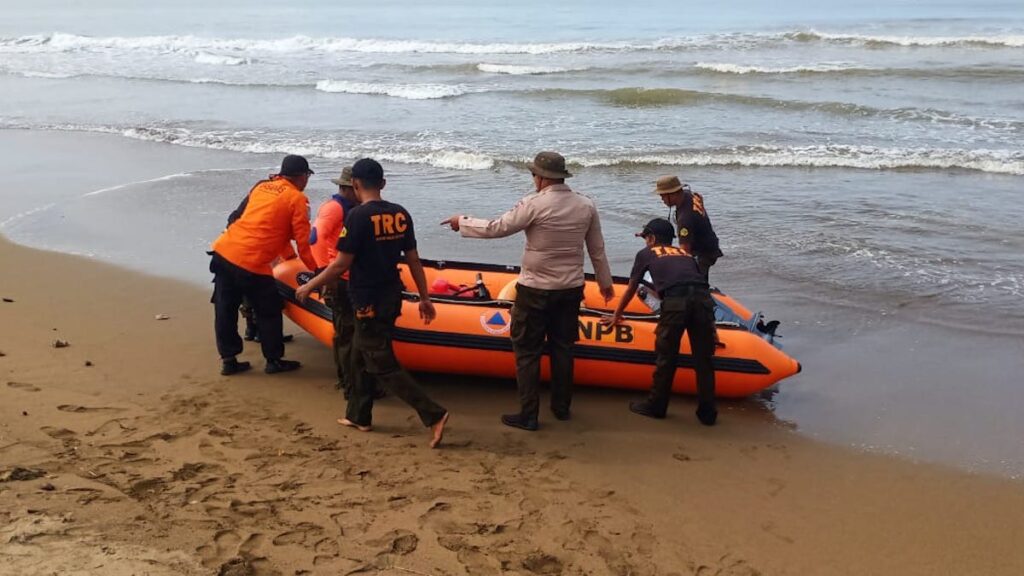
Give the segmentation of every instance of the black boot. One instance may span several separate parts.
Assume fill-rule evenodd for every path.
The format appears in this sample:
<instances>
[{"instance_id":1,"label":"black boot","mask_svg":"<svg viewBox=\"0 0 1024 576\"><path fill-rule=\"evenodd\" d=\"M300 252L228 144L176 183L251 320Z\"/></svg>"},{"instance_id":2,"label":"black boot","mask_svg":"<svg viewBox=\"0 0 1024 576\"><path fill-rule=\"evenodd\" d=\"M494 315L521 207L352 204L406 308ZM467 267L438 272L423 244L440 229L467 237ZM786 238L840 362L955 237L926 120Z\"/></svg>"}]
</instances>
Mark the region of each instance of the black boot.
<instances>
[{"instance_id":1,"label":"black boot","mask_svg":"<svg viewBox=\"0 0 1024 576\"><path fill-rule=\"evenodd\" d=\"M251 364L246 361L240 362L235 358L233 357L228 359L224 359L222 364L221 375L228 376L251 370Z\"/></svg>"},{"instance_id":2,"label":"black boot","mask_svg":"<svg viewBox=\"0 0 1024 576\"><path fill-rule=\"evenodd\" d=\"M508 426L529 431L536 431L539 427L538 422L536 418L530 418L526 417L521 414L508 414L501 417L502 423Z\"/></svg>"},{"instance_id":3,"label":"black boot","mask_svg":"<svg viewBox=\"0 0 1024 576\"><path fill-rule=\"evenodd\" d=\"M629 407L630 411L648 417L658 419L664 419L666 416L667 409L663 408L659 409L650 400L646 400L642 401L631 401Z\"/></svg>"},{"instance_id":4,"label":"black boot","mask_svg":"<svg viewBox=\"0 0 1024 576\"><path fill-rule=\"evenodd\" d=\"M698 419L704 426L711 426L715 425L717 418L718 411L713 404L699 404L696 413Z\"/></svg>"},{"instance_id":5,"label":"black boot","mask_svg":"<svg viewBox=\"0 0 1024 576\"><path fill-rule=\"evenodd\" d=\"M269 374L273 374L297 370L301 365L301 363L297 361L280 359L276 360L268 360L265 369L265 373Z\"/></svg>"}]
</instances>

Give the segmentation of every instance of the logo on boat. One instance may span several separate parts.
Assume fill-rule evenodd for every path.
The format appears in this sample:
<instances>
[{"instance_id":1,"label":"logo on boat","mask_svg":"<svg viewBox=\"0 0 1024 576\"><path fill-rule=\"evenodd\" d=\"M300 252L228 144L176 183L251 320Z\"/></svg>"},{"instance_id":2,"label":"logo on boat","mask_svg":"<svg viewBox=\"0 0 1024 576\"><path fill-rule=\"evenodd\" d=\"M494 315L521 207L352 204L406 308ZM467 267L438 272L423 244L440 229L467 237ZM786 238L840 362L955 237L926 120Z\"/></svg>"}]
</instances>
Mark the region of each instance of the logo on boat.
<instances>
[{"instance_id":1,"label":"logo on boat","mask_svg":"<svg viewBox=\"0 0 1024 576\"><path fill-rule=\"evenodd\" d=\"M503 335L508 333L510 328L510 323L508 318L500 312L486 312L480 316L480 323L483 329L488 333L494 335Z\"/></svg>"}]
</instances>

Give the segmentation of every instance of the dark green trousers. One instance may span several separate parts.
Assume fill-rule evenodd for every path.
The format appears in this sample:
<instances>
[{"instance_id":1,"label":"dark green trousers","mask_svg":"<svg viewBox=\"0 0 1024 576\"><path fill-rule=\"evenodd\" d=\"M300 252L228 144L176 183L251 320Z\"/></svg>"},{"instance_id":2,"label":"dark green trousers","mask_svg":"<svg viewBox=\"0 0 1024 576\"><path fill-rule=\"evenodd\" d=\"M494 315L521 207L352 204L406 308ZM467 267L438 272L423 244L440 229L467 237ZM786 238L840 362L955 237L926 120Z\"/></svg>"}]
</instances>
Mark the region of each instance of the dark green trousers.
<instances>
[{"instance_id":1,"label":"dark green trousers","mask_svg":"<svg viewBox=\"0 0 1024 576\"><path fill-rule=\"evenodd\" d=\"M381 292L376 306L356 311L352 349L352 363L348 374L351 385L346 417L351 421L362 426L371 426L374 390L374 381L388 392L404 401L416 410L424 426L431 426L440 421L447 410L429 398L408 372L401 367L392 349L392 339L396 320L401 312L401 288L397 286Z\"/></svg>"},{"instance_id":2,"label":"dark green trousers","mask_svg":"<svg viewBox=\"0 0 1024 576\"><path fill-rule=\"evenodd\" d=\"M663 412L667 407L676 370L680 344L684 332L688 333L696 375L699 403L714 406L714 374L712 362L715 346L715 329L714 302L707 287L699 286L690 286L683 289L670 289L662 301L661 314L657 325L655 342L656 364L649 400L653 408Z\"/></svg>"},{"instance_id":3,"label":"dark green trousers","mask_svg":"<svg viewBox=\"0 0 1024 576\"><path fill-rule=\"evenodd\" d=\"M333 351L337 375L337 388L349 392L351 387L349 379L346 374L352 360L352 344L355 328L355 319L353 307L348 291L348 281L343 279L324 291L324 298L332 312L332 320L334 328Z\"/></svg>"},{"instance_id":4,"label":"dark green trousers","mask_svg":"<svg viewBox=\"0 0 1024 576\"><path fill-rule=\"evenodd\" d=\"M551 409L556 412L567 412L571 403L573 375L573 347L578 338L579 307L583 297L583 287L560 290L543 290L517 284L517 294L511 314L510 334L516 361L516 376L521 406L521 416L534 419L539 415L540 361L545 348L545 338L550 352L551 372Z\"/></svg>"}]
</instances>

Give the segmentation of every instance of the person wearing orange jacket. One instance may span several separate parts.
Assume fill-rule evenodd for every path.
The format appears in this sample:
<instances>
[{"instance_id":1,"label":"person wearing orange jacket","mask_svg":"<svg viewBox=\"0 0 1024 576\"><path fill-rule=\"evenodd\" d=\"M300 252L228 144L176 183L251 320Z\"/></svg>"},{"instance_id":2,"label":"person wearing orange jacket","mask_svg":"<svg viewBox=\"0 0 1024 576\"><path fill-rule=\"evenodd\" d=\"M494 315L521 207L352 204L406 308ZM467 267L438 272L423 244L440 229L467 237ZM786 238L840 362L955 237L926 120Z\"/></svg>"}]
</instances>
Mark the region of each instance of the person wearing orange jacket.
<instances>
[{"instance_id":1,"label":"person wearing orange jacket","mask_svg":"<svg viewBox=\"0 0 1024 576\"><path fill-rule=\"evenodd\" d=\"M317 264L316 271L318 273L327 267L337 256L337 241L350 210L360 203L353 188L351 178L351 167L345 167L339 177L330 181L338 186L338 192L334 194L319 207L312 229L310 239L313 254ZM345 376L350 360L351 346L355 323L354 313L348 290L349 275L347 271L337 282L325 284L322 291L325 303L331 308L334 328L333 349L337 375L336 388L344 391L346 399L349 395L350 379Z\"/></svg>"},{"instance_id":2,"label":"person wearing orange jacket","mask_svg":"<svg viewBox=\"0 0 1024 576\"><path fill-rule=\"evenodd\" d=\"M230 375L250 370L250 363L236 360L244 346L238 331L238 309L243 297L247 297L255 309L262 351L266 361L265 373L271 374L294 370L300 367L299 361L284 360L282 301L272 274L272 263L279 257L294 257L293 239L298 248L298 255L311 271L317 268L310 246L309 201L303 192L313 172L304 156L290 155L283 159L279 173L256 184L232 216L232 224L213 242L210 270L214 275L215 332L217 348L222 360L222 375Z\"/></svg>"}]
</instances>

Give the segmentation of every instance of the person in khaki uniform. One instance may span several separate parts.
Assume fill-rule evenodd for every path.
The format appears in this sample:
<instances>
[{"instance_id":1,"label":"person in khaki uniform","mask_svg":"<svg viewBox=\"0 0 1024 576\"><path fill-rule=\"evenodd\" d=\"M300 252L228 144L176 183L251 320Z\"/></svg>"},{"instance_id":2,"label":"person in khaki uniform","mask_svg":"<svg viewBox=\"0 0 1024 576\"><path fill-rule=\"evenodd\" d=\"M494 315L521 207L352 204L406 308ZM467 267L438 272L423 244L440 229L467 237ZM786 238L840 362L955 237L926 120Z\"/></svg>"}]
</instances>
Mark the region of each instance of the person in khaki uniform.
<instances>
[{"instance_id":1,"label":"person in khaki uniform","mask_svg":"<svg viewBox=\"0 0 1024 576\"><path fill-rule=\"evenodd\" d=\"M514 208L497 219L487 220L457 214L442 222L467 238L498 238L525 231L526 243L512 311L510 333L516 360L517 381L521 405L519 413L501 416L505 425L532 431L538 429L540 365L546 339L550 347L551 373L551 410L558 420L569 420L573 374L573 347L578 338L578 316L584 288L583 249L585 245L593 264L602 295L609 301L615 296L597 209L592 200L573 191L564 181L572 175L566 170L565 158L557 152L538 153L530 167L536 192L522 199Z\"/></svg>"},{"instance_id":2,"label":"person in khaki uniform","mask_svg":"<svg viewBox=\"0 0 1024 576\"><path fill-rule=\"evenodd\" d=\"M703 198L699 193L691 191L690 186L680 182L679 177L668 175L657 178L655 192L666 206L674 210L674 217L679 246L694 256L703 273L707 278L709 270L723 254L720 249L719 242L705 208Z\"/></svg>"},{"instance_id":3,"label":"person in khaki uniform","mask_svg":"<svg viewBox=\"0 0 1024 576\"><path fill-rule=\"evenodd\" d=\"M665 418L677 365L680 342L684 332L688 333L696 376L699 402L696 414L701 423L708 426L714 425L717 418L714 393L715 385L712 360L715 348L715 328L714 303L705 276L696 259L685 247L672 246L673 227L667 219L653 219L637 235L645 240L646 246L637 253L627 289L612 316L601 319L602 324L613 325L623 322L623 311L634 296L642 278L649 271L656 290L662 299L661 311L656 330L655 351L656 357L652 388L647 400L630 403L630 410L641 415L658 419Z\"/></svg>"}]
</instances>

